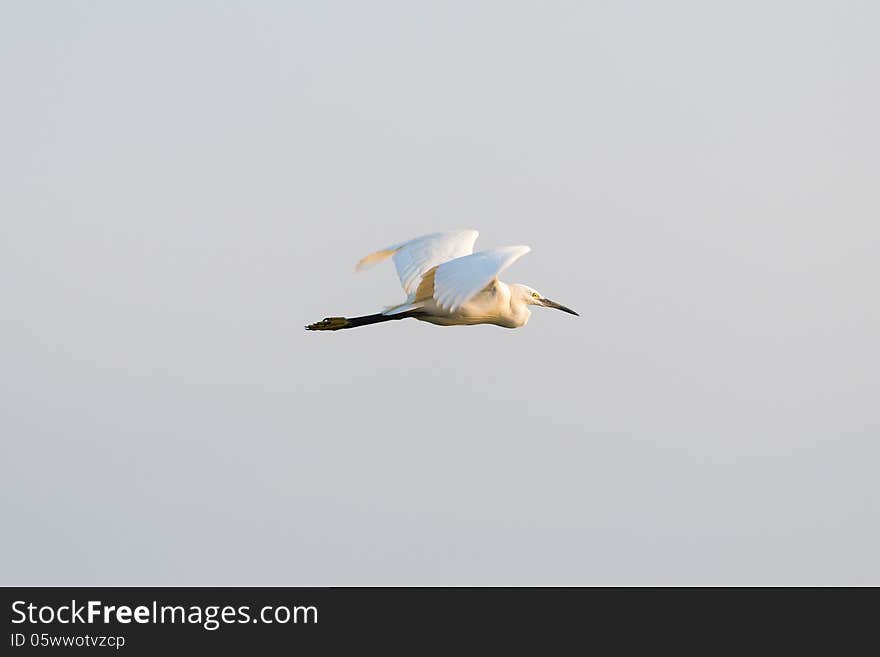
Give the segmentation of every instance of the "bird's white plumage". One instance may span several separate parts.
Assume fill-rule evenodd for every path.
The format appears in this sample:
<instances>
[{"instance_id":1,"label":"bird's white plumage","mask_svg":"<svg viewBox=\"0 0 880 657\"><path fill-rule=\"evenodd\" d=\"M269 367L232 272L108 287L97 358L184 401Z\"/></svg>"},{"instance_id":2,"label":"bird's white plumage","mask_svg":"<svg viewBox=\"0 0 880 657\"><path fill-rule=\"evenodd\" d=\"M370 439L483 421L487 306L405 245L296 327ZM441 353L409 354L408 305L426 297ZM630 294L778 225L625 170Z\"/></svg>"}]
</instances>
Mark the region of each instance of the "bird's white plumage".
<instances>
[{"instance_id":1,"label":"bird's white plumage","mask_svg":"<svg viewBox=\"0 0 880 657\"><path fill-rule=\"evenodd\" d=\"M402 286L408 296L414 295L424 274L432 268L443 263L472 253L474 244L479 234L477 230L458 230L427 235L389 247L362 260L362 267L385 258L390 254L394 263Z\"/></svg>"},{"instance_id":2,"label":"bird's white plumage","mask_svg":"<svg viewBox=\"0 0 880 657\"><path fill-rule=\"evenodd\" d=\"M530 247L522 245L496 248L464 256L445 262L438 266L434 280L434 299L438 306L450 312L455 312L465 303L486 287L501 272L522 256L530 251Z\"/></svg>"},{"instance_id":3,"label":"bird's white plumage","mask_svg":"<svg viewBox=\"0 0 880 657\"><path fill-rule=\"evenodd\" d=\"M355 267L359 270L392 257L407 298L404 303L386 308L382 313L357 317L330 317L307 326L307 330L332 331L409 318L442 326L492 324L506 328L519 328L527 323L531 313L528 307L536 305L553 308L575 315L575 311L544 297L531 287L516 283L508 284L498 280L498 275L523 255L531 251L529 246L508 246L473 253L473 246L479 232L473 230L458 230L419 237L370 254L360 260Z\"/></svg>"}]
</instances>

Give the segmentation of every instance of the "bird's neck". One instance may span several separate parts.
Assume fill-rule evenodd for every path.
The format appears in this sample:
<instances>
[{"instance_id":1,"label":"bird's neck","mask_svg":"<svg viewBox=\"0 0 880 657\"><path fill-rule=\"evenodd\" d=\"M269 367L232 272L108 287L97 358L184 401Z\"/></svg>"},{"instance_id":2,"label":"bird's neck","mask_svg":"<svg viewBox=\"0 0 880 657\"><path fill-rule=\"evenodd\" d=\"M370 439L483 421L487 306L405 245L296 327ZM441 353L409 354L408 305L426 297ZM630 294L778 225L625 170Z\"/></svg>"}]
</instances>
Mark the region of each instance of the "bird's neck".
<instances>
[{"instance_id":1,"label":"bird's neck","mask_svg":"<svg viewBox=\"0 0 880 657\"><path fill-rule=\"evenodd\" d=\"M514 325L518 327L524 326L529 320L531 313L529 308L529 304L524 301L516 292L517 291L512 289L509 302L510 312L509 317Z\"/></svg>"}]
</instances>

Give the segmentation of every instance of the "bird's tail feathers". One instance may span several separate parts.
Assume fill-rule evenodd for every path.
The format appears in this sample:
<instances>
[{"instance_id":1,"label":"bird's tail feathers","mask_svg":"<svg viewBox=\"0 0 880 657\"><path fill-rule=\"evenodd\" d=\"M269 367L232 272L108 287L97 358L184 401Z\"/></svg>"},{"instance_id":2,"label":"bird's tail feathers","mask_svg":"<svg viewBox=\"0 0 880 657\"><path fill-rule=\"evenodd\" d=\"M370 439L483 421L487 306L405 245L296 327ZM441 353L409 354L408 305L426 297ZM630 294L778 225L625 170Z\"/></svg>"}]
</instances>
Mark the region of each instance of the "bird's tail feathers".
<instances>
[{"instance_id":1,"label":"bird's tail feathers","mask_svg":"<svg viewBox=\"0 0 880 657\"><path fill-rule=\"evenodd\" d=\"M386 307L382 314L388 316L392 316L417 310L423 307L424 303L416 303L407 301L406 303Z\"/></svg>"}]
</instances>

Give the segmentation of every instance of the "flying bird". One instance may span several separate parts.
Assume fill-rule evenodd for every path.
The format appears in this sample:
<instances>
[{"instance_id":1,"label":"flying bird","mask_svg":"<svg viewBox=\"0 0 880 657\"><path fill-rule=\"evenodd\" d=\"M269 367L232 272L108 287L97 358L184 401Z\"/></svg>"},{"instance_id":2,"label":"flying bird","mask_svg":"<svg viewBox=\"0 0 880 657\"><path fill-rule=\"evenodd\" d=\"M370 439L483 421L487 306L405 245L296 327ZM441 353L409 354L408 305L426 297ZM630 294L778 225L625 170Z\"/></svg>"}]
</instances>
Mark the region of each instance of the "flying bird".
<instances>
[{"instance_id":1,"label":"flying bird","mask_svg":"<svg viewBox=\"0 0 880 657\"><path fill-rule=\"evenodd\" d=\"M497 276L531 249L527 246L501 247L473 253L473 246L478 235L477 230L460 230L427 235L394 245L366 256L357 263L356 270L360 270L392 257L407 298L405 302L387 308L381 313L358 317L330 317L304 327L311 331L348 329L382 322L411 318L443 326L491 324L507 328L519 328L526 324L531 314L528 306L545 306L578 316L575 311L548 299L527 285L503 283Z\"/></svg>"}]
</instances>

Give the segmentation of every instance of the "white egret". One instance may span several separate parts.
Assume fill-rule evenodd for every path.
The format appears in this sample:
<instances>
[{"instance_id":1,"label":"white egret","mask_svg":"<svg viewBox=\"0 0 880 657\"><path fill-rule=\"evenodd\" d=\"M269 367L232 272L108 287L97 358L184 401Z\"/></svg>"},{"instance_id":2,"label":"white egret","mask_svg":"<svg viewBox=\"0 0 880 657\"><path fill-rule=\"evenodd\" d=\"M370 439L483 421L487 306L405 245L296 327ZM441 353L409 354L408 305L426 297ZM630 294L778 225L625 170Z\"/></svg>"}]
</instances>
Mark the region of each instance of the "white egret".
<instances>
[{"instance_id":1,"label":"white egret","mask_svg":"<svg viewBox=\"0 0 880 657\"><path fill-rule=\"evenodd\" d=\"M335 330L352 328L387 321L411 318L442 326L491 324L507 328L519 328L526 324L530 316L529 306L542 306L557 309L575 315L579 313L546 298L529 286L518 284L507 284L498 280L498 275L531 249L527 246L509 246L473 253L473 246L479 232L473 230L461 230L423 236L387 248L368 255L357 264L356 269L360 270L391 257L408 298L404 303L390 307L381 313L354 318L330 317L304 327L308 330Z\"/></svg>"}]
</instances>

